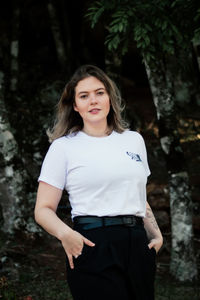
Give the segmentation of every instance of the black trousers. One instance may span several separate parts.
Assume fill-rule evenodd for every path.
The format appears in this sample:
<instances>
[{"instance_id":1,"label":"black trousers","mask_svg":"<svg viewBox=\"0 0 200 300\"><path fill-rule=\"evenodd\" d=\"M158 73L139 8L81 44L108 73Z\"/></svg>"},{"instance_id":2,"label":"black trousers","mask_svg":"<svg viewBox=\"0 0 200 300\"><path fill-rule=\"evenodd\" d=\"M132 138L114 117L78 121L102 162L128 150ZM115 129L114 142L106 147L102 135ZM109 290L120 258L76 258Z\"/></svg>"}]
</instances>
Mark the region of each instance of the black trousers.
<instances>
[{"instance_id":1,"label":"black trousers","mask_svg":"<svg viewBox=\"0 0 200 300\"><path fill-rule=\"evenodd\" d=\"M148 249L148 239L143 225L137 225L130 227L119 225L98 228L87 230L83 230L81 225L77 225L74 229L96 244L94 247L84 245L82 253L76 260L74 257L74 269L70 269L68 259L66 260L67 280L74 300L154 300L154 283L156 268L156 252L154 248Z\"/></svg>"}]
</instances>

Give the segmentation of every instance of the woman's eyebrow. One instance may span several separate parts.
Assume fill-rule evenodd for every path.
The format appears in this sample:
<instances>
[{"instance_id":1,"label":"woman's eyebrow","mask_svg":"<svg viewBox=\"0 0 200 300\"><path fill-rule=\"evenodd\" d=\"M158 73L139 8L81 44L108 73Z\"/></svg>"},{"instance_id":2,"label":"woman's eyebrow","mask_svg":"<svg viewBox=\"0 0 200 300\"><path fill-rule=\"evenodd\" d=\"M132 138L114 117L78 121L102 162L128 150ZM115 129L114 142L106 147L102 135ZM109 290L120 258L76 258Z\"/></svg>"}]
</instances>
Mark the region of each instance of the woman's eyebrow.
<instances>
[{"instance_id":1,"label":"woman's eyebrow","mask_svg":"<svg viewBox=\"0 0 200 300\"><path fill-rule=\"evenodd\" d=\"M106 89L102 87L97 89L96 88L95 92L100 90L104 90ZM80 95L82 93L88 93L88 91L82 91L77 94Z\"/></svg>"}]
</instances>

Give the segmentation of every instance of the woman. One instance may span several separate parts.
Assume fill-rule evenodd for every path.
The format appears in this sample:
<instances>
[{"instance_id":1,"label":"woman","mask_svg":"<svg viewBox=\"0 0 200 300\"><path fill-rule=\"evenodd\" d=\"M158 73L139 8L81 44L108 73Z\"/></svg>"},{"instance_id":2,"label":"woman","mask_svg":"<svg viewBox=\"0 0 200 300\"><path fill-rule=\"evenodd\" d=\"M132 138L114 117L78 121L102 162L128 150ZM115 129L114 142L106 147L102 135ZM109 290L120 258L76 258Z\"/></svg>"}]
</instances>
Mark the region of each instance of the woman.
<instances>
[{"instance_id":1,"label":"woman","mask_svg":"<svg viewBox=\"0 0 200 300\"><path fill-rule=\"evenodd\" d=\"M104 300L108 299L133 300L154 300L154 282L156 267L156 255L163 243L163 239L150 207L146 199L146 186L147 176L151 174L148 165L144 140L138 132L128 130L121 116L122 107L120 93L111 79L100 69L91 65L84 65L78 69L67 84L58 104L57 118L53 129L49 134L50 140L53 141L45 157L40 174L35 213L36 222L42 226L45 230L60 240L66 253L67 277L74 300ZM74 225L72 229L57 217L56 212L64 188L68 191Z\"/></svg>"}]
</instances>

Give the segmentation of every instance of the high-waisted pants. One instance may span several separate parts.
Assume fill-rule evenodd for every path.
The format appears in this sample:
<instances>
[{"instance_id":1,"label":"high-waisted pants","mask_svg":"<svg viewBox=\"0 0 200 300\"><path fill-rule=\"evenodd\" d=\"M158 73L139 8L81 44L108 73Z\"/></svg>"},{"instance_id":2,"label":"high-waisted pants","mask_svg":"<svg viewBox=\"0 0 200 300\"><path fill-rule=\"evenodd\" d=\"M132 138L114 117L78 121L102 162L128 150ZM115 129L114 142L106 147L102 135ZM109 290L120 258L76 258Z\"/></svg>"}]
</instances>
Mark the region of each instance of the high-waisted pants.
<instances>
[{"instance_id":1,"label":"high-waisted pants","mask_svg":"<svg viewBox=\"0 0 200 300\"><path fill-rule=\"evenodd\" d=\"M81 256L73 259L74 263L74 270L69 267L68 259L66 259L67 280L74 300L154 300L154 283L156 268L156 252L154 248L148 249L148 239L143 224L132 227L121 225L116 225L107 227L103 227L87 230L83 230L81 224L74 226L74 229L96 244L93 248L84 244Z\"/></svg>"}]
</instances>

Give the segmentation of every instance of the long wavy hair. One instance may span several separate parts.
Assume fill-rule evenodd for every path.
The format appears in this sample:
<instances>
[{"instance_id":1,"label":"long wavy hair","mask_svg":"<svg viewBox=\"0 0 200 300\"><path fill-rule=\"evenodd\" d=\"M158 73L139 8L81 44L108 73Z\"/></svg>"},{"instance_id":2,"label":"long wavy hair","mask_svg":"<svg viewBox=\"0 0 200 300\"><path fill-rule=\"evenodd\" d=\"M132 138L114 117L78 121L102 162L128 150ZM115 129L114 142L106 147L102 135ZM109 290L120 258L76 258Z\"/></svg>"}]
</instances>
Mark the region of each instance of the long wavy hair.
<instances>
[{"instance_id":1,"label":"long wavy hair","mask_svg":"<svg viewBox=\"0 0 200 300\"><path fill-rule=\"evenodd\" d=\"M109 134L114 130L121 133L128 128L127 122L123 119L121 114L124 108L124 105L122 105L122 99L119 90L113 81L99 68L93 65L83 65L76 70L74 74L66 85L59 101L56 107L56 117L52 129L47 129L47 133L50 142L62 136L80 131L83 127L83 122L82 118L79 113L74 110L75 96L75 89L79 81L92 76L95 77L104 84L106 90L109 96L110 102L110 110L107 119L109 130L110 131L106 133Z\"/></svg>"}]
</instances>

